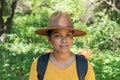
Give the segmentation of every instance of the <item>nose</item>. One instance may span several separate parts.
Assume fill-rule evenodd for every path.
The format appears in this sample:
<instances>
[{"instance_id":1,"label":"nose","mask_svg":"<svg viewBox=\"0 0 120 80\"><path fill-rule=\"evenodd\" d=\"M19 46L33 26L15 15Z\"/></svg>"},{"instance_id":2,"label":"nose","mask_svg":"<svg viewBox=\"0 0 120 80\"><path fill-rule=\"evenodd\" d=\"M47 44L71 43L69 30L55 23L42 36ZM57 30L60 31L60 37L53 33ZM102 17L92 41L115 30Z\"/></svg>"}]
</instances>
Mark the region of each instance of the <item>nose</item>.
<instances>
[{"instance_id":1,"label":"nose","mask_svg":"<svg viewBox=\"0 0 120 80\"><path fill-rule=\"evenodd\" d=\"M66 43L67 41L66 37L62 37L61 40L62 43Z\"/></svg>"}]
</instances>

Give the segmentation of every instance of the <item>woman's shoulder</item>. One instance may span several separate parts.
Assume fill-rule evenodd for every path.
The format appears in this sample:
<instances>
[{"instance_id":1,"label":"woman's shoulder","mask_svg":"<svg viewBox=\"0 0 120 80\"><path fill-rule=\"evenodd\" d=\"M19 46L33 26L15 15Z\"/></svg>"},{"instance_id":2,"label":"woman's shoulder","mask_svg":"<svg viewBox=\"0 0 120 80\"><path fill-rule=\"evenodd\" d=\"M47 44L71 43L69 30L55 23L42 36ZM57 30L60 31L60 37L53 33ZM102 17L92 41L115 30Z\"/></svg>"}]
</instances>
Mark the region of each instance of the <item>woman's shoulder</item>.
<instances>
[{"instance_id":1,"label":"woman's shoulder","mask_svg":"<svg viewBox=\"0 0 120 80\"><path fill-rule=\"evenodd\" d=\"M32 64L32 65L36 65L38 61L39 56L38 58L37 56L36 60L35 58Z\"/></svg>"}]
</instances>

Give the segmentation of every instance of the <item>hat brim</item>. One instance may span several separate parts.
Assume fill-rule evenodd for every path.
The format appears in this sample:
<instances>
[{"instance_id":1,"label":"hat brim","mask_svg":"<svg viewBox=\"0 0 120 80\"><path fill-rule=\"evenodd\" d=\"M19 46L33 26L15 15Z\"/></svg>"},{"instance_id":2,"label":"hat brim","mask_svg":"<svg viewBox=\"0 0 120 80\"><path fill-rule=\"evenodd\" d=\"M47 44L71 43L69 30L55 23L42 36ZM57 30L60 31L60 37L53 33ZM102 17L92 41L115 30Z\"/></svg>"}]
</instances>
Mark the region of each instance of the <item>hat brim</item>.
<instances>
[{"instance_id":1,"label":"hat brim","mask_svg":"<svg viewBox=\"0 0 120 80\"><path fill-rule=\"evenodd\" d=\"M56 27L52 28L44 28L35 30L35 33L39 35L46 36L48 36L47 33L48 30L53 30L60 29L64 29L74 31L73 36L74 37L82 36L87 34L85 31L73 28L57 28L59 27L55 28Z\"/></svg>"}]
</instances>

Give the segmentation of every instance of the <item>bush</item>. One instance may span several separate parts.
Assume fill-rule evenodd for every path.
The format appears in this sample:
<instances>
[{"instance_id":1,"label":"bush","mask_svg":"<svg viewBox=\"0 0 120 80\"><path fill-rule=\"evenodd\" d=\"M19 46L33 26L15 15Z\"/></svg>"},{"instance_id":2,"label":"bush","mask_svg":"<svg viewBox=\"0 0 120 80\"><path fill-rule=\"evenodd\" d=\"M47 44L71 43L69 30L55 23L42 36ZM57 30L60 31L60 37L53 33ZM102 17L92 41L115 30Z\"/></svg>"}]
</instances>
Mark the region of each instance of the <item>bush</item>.
<instances>
[{"instance_id":1,"label":"bush","mask_svg":"<svg viewBox=\"0 0 120 80\"><path fill-rule=\"evenodd\" d=\"M96 48L100 50L108 49L111 50L118 50L120 46L120 40L118 40L120 37L119 32L120 34L119 30L120 31L119 25L114 21L109 20L107 16L102 13L100 13L96 15L99 16L95 21L95 23L87 27L87 30L89 34L88 33L87 44L90 48Z\"/></svg>"},{"instance_id":2,"label":"bush","mask_svg":"<svg viewBox=\"0 0 120 80\"><path fill-rule=\"evenodd\" d=\"M28 80L29 73L31 65L34 59L38 57L42 54L44 53L39 54L41 53L37 52L35 53L37 54L33 54L34 52L34 50L30 50L26 53L19 53L16 51L12 51L9 49L4 48L6 47L0 46L2 49L1 51L0 49L0 54L1 52L0 57L1 55L0 62L1 62L0 67L0 75L1 73L0 79L3 80L18 80L16 79L23 80Z\"/></svg>"},{"instance_id":3,"label":"bush","mask_svg":"<svg viewBox=\"0 0 120 80\"><path fill-rule=\"evenodd\" d=\"M120 52L120 50L116 51L103 50L105 51L101 52L97 51L93 52L96 53L92 55L91 60L93 66L95 71L96 79L97 80L102 80L100 79L105 80L119 80L120 72L119 71L120 55L118 55Z\"/></svg>"}]
</instances>

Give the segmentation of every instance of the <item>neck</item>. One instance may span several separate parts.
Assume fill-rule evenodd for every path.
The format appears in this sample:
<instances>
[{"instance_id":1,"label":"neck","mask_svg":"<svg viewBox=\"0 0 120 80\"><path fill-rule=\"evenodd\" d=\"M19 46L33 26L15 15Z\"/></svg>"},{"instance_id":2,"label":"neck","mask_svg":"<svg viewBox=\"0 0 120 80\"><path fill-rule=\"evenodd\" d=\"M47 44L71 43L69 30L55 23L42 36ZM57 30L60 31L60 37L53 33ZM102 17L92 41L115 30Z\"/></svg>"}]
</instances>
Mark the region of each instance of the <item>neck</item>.
<instances>
[{"instance_id":1,"label":"neck","mask_svg":"<svg viewBox=\"0 0 120 80\"><path fill-rule=\"evenodd\" d=\"M65 68L69 66L71 63L72 65L72 63L75 59L75 55L69 52L70 53L63 53L65 54L61 53L57 53L53 52L55 53L51 53L50 57L50 61L58 67L61 68Z\"/></svg>"},{"instance_id":2,"label":"neck","mask_svg":"<svg viewBox=\"0 0 120 80\"><path fill-rule=\"evenodd\" d=\"M62 62L69 60L72 56L73 54L70 52L64 53L60 53L54 52L52 55L57 61Z\"/></svg>"}]
</instances>

